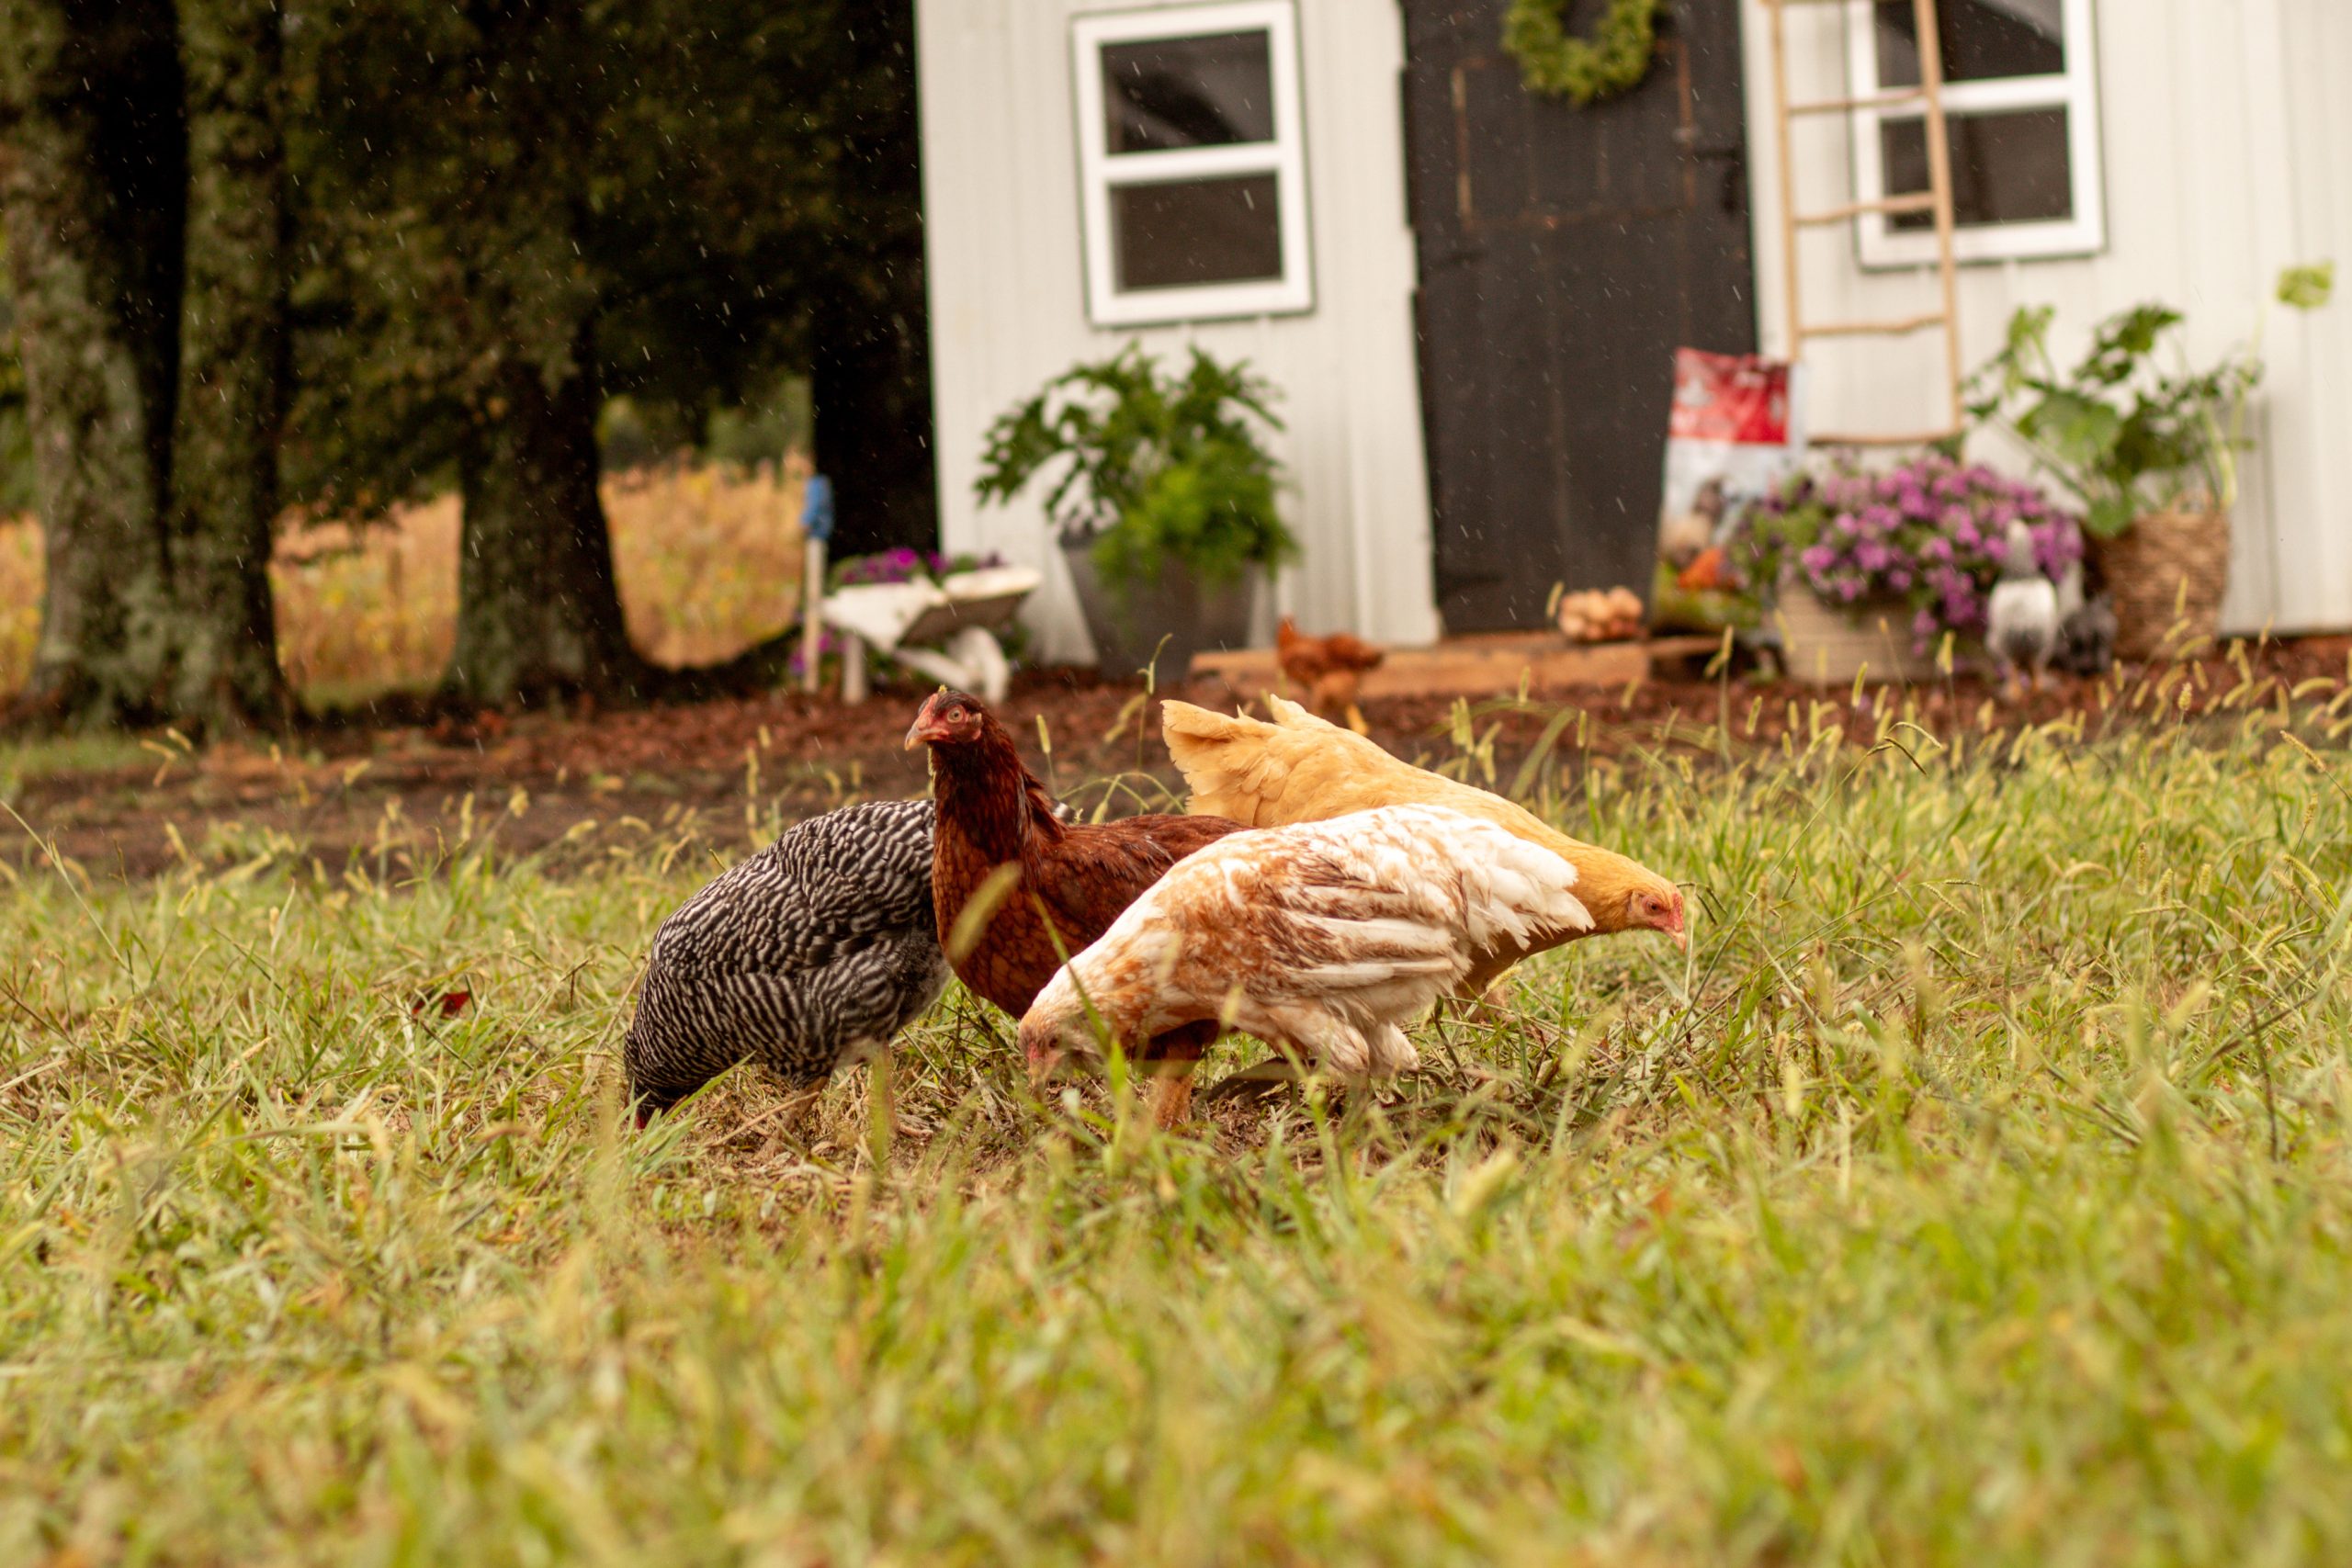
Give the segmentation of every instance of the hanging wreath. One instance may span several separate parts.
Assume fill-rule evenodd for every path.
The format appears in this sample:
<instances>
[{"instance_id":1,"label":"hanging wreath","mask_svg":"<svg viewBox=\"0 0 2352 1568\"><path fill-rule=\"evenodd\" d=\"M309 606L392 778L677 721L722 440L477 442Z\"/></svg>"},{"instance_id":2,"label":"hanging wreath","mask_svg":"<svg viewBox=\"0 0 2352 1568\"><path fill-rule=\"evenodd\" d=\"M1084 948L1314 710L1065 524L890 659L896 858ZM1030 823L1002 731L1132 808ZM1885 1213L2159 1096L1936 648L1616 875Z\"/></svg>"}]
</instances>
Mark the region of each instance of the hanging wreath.
<instances>
[{"instance_id":1,"label":"hanging wreath","mask_svg":"<svg viewBox=\"0 0 2352 1568\"><path fill-rule=\"evenodd\" d=\"M1503 24L1502 46L1519 61L1527 91L1566 97L1581 107L1629 91L1646 76L1652 61L1656 17L1663 0L1609 0L1609 8L1590 38L1568 35L1562 17L1566 0L1512 0Z\"/></svg>"}]
</instances>

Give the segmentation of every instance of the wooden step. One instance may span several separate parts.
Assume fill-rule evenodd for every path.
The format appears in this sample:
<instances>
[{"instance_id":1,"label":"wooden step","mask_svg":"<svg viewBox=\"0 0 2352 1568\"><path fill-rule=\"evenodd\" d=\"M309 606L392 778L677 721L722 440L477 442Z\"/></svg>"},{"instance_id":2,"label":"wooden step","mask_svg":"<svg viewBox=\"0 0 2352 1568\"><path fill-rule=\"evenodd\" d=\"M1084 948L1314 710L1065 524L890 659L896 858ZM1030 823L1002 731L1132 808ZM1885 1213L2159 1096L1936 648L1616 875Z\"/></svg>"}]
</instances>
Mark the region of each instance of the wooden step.
<instances>
[{"instance_id":1,"label":"wooden step","mask_svg":"<svg viewBox=\"0 0 2352 1568\"><path fill-rule=\"evenodd\" d=\"M1901 336L1945 322L1948 319L1941 311L1900 318L1802 325L1797 335L1801 338L1833 336L1871 335Z\"/></svg>"},{"instance_id":2,"label":"wooden step","mask_svg":"<svg viewBox=\"0 0 2352 1568\"><path fill-rule=\"evenodd\" d=\"M1841 98L1791 104L1786 112L1792 116L1888 108L1925 101L1925 89L1915 87Z\"/></svg>"},{"instance_id":3,"label":"wooden step","mask_svg":"<svg viewBox=\"0 0 2352 1568\"><path fill-rule=\"evenodd\" d=\"M1654 659L1684 658L1715 649L1720 639L1703 637L1587 644L1571 643L1556 634L1540 632L1464 635L1430 647L1389 649L1382 665L1364 673L1358 693L1363 698L1403 696L1504 696L1518 693L1523 678L1531 694L1622 685L1648 675ZM1193 678L1221 681L1235 700L1253 700L1268 690L1302 701L1306 694L1283 677L1272 648L1196 654L1190 664Z\"/></svg>"},{"instance_id":4,"label":"wooden step","mask_svg":"<svg viewBox=\"0 0 2352 1568\"><path fill-rule=\"evenodd\" d=\"M1934 205L1934 193L1929 190L1849 203L1815 212L1797 214L1794 220L1798 225L1815 226L1838 223L1858 216L1874 213L1900 214L1931 210Z\"/></svg>"},{"instance_id":5,"label":"wooden step","mask_svg":"<svg viewBox=\"0 0 2352 1568\"><path fill-rule=\"evenodd\" d=\"M1962 433L1957 429L1948 428L1935 431L1870 434L1816 434L1807 436L1807 446L1816 447L1908 447L1931 446L1949 440Z\"/></svg>"}]
</instances>

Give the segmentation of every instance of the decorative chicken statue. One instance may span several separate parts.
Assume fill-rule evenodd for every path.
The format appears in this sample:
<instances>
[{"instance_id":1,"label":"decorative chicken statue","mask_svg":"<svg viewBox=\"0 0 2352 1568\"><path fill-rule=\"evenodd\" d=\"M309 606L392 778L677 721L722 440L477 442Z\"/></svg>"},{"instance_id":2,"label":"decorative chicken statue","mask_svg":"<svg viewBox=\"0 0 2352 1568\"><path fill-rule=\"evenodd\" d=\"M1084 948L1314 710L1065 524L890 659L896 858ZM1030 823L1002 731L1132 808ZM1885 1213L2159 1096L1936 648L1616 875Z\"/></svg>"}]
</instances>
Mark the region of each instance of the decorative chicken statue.
<instances>
[{"instance_id":1,"label":"decorative chicken statue","mask_svg":"<svg viewBox=\"0 0 2352 1568\"><path fill-rule=\"evenodd\" d=\"M1989 600L1986 646L2002 671L2005 685L2012 701L2020 694L2020 670L2030 668L2033 688L2039 690L2048 665L2060 646L2061 623L2058 591L2038 564L2031 531L2022 520L2013 518L2007 526L2003 573Z\"/></svg>"},{"instance_id":2,"label":"decorative chicken statue","mask_svg":"<svg viewBox=\"0 0 2352 1568\"><path fill-rule=\"evenodd\" d=\"M2086 597L2083 563L2079 560L2069 563L2056 588L2062 642L2057 660L2062 669L2077 676L2095 677L2104 674L2111 665L2119 624L2111 603L2104 596Z\"/></svg>"}]
</instances>

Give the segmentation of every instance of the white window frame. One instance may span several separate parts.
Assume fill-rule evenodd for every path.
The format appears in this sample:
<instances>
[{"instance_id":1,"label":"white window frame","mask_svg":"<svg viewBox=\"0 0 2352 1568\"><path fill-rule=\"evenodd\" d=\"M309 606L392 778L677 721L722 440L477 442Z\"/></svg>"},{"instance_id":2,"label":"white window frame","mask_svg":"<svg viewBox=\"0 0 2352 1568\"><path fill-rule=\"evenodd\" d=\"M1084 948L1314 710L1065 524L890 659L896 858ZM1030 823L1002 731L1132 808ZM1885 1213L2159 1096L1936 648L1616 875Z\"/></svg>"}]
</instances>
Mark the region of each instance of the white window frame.
<instances>
[{"instance_id":1,"label":"white window frame","mask_svg":"<svg viewBox=\"0 0 2352 1568\"><path fill-rule=\"evenodd\" d=\"M2054 107L2066 108L2073 214L2072 218L1961 227L1954 230L1954 255L1964 262L2078 256L2100 251L2106 243L2093 0L2062 0L2066 68L2063 73L1945 83L1941 96L1947 117L1991 111ZM1895 231L1886 213L1866 213L1855 219L1859 259L1865 267L1916 266L1936 262L1933 231ZM1865 202L1885 197L1881 132L1883 122L1923 118L1924 103L1888 108L1858 108L1851 115L1857 197ZM1873 0L1847 0L1848 74L1852 95L1863 98L1884 92L1878 76Z\"/></svg>"},{"instance_id":2,"label":"white window frame","mask_svg":"<svg viewBox=\"0 0 2352 1568\"><path fill-rule=\"evenodd\" d=\"M1093 14L1074 18L1072 32L1083 243L1090 319L1096 326L1119 327L1306 311L1313 305L1295 14L1293 0L1231 0L1226 2ZM1107 146L1101 54L1106 45L1254 30L1267 32L1274 137L1272 141L1112 154ZM1117 287L1110 193L1116 186L1269 173L1276 176L1278 232L1283 270L1278 278L1121 291Z\"/></svg>"}]
</instances>

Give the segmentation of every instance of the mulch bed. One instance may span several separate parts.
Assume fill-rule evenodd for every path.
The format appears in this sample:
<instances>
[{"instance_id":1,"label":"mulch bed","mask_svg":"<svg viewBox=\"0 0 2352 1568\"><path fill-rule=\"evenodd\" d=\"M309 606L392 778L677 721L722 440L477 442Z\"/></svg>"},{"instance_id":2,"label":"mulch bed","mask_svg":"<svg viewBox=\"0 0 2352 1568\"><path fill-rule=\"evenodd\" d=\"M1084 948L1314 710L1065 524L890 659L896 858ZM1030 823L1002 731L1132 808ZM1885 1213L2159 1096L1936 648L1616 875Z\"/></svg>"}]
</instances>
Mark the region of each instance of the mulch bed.
<instances>
[{"instance_id":1,"label":"mulch bed","mask_svg":"<svg viewBox=\"0 0 2352 1568\"><path fill-rule=\"evenodd\" d=\"M901 748L922 690L885 690L854 708L795 693L631 711L481 716L380 728L325 728L277 747L161 748L153 766L33 778L11 804L92 877L145 878L194 861L213 868L271 854L304 853L334 871L355 855L388 869L423 867L492 819L503 852L527 854L613 834L697 834L722 852L741 847L775 809L793 818L854 797L918 794L926 784L923 755ZM1470 705L1473 731L1506 781L1562 705L1583 712L1581 757L1605 757L1676 744L1702 759L1721 753L1717 719L1727 715L1737 750L1778 746L1792 724L1807 735L1824 706L1842 711L1855 705L1852 691L1693 675L1519 705L1507 698ZM1023 674L1001 714L1035 767L1064 791L1139 769L1163 786L1177 784L1141 683L1105 681L1089 672L1046 671ZM2060 679L2012 708L1984 682L1964 679L1914 689L1925 725L1977 724L1991 702L2002 723L2041 722L2115 705L2113 683ZM1453 701L1396 698L1363 704L1374 739L1399 754L1426 761L1458 754ZM2352 679L2352 637L2291 639L2245 650L2249 670L2287 685ZM2241 683L2239 666L2222 656L2189 666L2177 682L2210 701ZM1114 811L1157 800L1151 783L1130 777L1134 791L1114 791ZM1216 705L1224 689L1204 682L1161 693Z\"/></svg>"}]
</instances>

